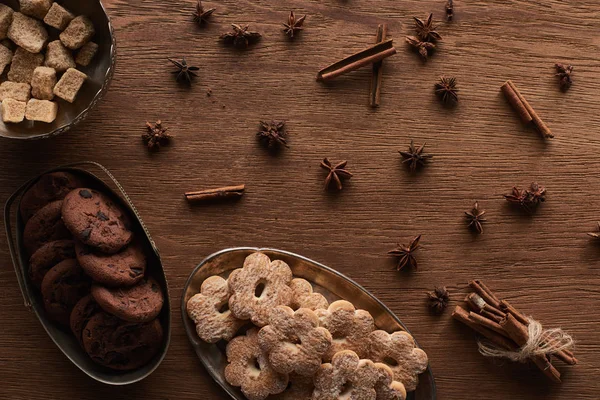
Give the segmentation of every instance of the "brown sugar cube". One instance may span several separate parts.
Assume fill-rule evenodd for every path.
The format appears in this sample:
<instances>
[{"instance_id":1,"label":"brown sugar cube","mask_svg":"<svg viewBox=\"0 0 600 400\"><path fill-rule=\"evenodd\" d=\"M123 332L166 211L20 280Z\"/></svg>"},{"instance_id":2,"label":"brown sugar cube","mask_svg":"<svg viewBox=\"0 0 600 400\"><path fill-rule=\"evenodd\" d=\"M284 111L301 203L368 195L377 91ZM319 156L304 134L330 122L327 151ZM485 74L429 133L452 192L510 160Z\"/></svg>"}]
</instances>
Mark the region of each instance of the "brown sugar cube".
<instances>
[{"instance_id":1,"label":"brown sugar cube","mask_svg":"<svg viewBox=\"0 0 600 400\"><path fill-rule=\"evenodd\" d=\"M6 39L8 31L13 19L13 13L14 13L13 9L3 4L0 4L0 39Z\"/></svg>"},{"instance_id":2,"label":"brown sugar cube","mask_svg":"<svg viewBox=\"0 0 600 400\"><path fill-rule=\"evenodd\" d=\"M48 123L52 123L56 119L58 110L58 103L46 100L32 99L28 101L25 114L25 119L32 121L38 121Z\"/></svg>"},{"instance_id":3,"label":"brown sugar cube","mask_svg":"<svg viewBox=\"0 0 600 400\"><path fill-rule=\"evenodd\" d=\"M75 50L80 48L92 38L95 33L94 27L91 21L86 16L78 16L72 20L64 31L59 35L60 39L65 46L71 50Z\"/></svg>"},{"instance_id":4,"label":"brown sugar cube","mask_svg":"<svg viewBox=\"0 0 600 400\"><path fill-rule=\"evenodd\" d=\"M31 84L32 89L31 93L33 97L42 100L51 100L54 98L54 94L53 90L57 82L56 72L53 68L47 67L39 67L34 70L32 79Z\"/></svg>"},{"instance_id":5,"label":"brown sugar cube","mask_svg":"<svg viewBox=\"0 0 600 400\"><path fill-rule=\"evenodd\" d=\"M0 46L0 75L4 72L5 68L11 63L13 56L13 52L9 49L3 46Z\"/></svg>"},{"instance_id":6,"label":"brown sugar cube","mask_svg":"<svg viewBox=\"0 0 600 400\"><path fill-rule=\"evenodd\" d=\"M87 75L75 69L69 68L63 75L59 81L54 88L54 94L58 97L70 103L73 103L81 87L87 78Z\"/></svg>"},{"instance_id":7,"label":"brown sugar cube","mask_svg":"<svg viewBox=\"0 0 600 400\"><path fill-rule=\"evenodd\" d=\"M76 59L76 63L82 66L88 66L96 54L99 46L93 42L88 42L80 49L77 55Z\"/></svg>"},{"instance_id":8,"label":"brown sugar cube","mask_svg":"<svg viewBox=\"0 0 600 400\"><path fill-rule=\"evenodd\" d=\"M53 68L59 72L63 72L70 68L75 68L76 66L75 62L72 55L71 51L64 46L60 40L55 40L57 41L50 42L47 47L46 56L44 65Z\"/></svg>"},{"instance_id":9,"label":"brown sugar cube","mask_svg":"<svg viewBox=\"0 0 600 400\"><path fill-rule=\"evenodd\" d=\"M50 9L44 18L44 22L48 25L57 29L63 31L68 25L76 16L57 3L56 2L52 4Z\"/></svg>"},{"instance_id":10,"label":"brown sugar cube","mask_svg":"<svg viewBox=\"0 0 600 400\"><path fill-rule=\"evenodd\" d=\"M7 36L17 45L32 53L38 53L42 50L48 39L48 32L40 21L29 17L16 11L13 15L13 20L9 28Z\"/></svg>"},{"instance_id":11,"label":"brown sugar cube","mask_svg":"<svg viewBox=\"0 0 600 400\"><path fill-rule=\"evenodd\" d=\"M51 7L53 0L19 0L20 4L20 10L23 14L42 20L46 15Z\"/></svg>"},{"instance_id":12,"label":"brown sugar cube","mask_svg":"<svg viewBox=\"0 0 600 400\"><path fill-rule=\"evenodd\" d=\"M25 112L27 107L27 103L12 99L5 99L2 103L2 118L4 122L13 123L19 123L23 121L25 117Z\"/></svg>"},{"instance_id":13,"label":"brown sugar cube","mask_svg":"<svg viewBox=\"0 0 600 400\"><path fill-rule=\"evenodd\" d=\"M12 59L11 67L8 73L8 79L13 82L30 83L35 68L42 65L44 60L44 54L34 54L18 47Z\"/></svg>"},{"instance_id":14,"label":"brown sugar cube","mask_svg":"<svg viewBox=\"0 0 600 400\"><path fill-rule=\"evenodd\" d=\"M7 81L0 84L0 101L4 101L6 99L11 99L26 102L30 99L31 86L27 83L18 83Z\"/></svg>"}]
</instances>

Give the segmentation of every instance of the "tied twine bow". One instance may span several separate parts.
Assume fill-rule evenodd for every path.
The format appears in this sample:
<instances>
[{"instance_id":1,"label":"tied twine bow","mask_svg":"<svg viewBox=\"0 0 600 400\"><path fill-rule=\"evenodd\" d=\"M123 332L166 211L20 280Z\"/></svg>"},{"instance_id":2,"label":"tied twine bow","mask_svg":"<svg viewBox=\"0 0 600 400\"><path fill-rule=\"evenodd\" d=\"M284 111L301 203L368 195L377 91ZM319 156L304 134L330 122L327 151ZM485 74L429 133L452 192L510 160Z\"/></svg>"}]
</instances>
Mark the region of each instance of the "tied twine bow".
<instances>
[{"instance_id":1,"label":"tied twine bow","mask_svg":"<svg viewBox=\"0 0 600 400\"><path fill-rule=\"evenodd\" d=\"M524 362L533 357L541 355L548 356L563 350L571 350L574 346L574 341L571 335L567 333L560 328L547 329L543 329L541 323L529 317L528 333L529 339L523 346L514 351L506 350L489 341L478 341L479 352L486 357L505 358L517 362Z\"/></svg>"}]
</instances>

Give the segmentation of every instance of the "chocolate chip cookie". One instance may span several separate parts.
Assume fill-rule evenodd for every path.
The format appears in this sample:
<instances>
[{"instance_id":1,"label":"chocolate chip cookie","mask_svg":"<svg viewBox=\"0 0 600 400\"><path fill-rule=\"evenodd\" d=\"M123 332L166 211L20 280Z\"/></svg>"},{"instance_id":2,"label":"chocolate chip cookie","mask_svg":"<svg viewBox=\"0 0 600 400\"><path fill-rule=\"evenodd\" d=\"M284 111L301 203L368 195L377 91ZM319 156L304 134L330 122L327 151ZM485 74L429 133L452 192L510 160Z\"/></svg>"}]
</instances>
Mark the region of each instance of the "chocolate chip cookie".
<instances>
[{"instance_id":1,"label":"chocolate chip cookie","mask_svg":"<svg viewBox=\"0 0 600 400\"><path fill-rule=\"evenodd\" d=\"M72 310L70 317L70 326L71 330L81 345L83 346L82 337L83 331L89 320L96 314L103 311L102 310L89 293L88 295L79 300Z\"/></svg>"},{"instance_id":2,"label":"chocolate chip cookie","mask_svg":"<svg viewBox=\"0 0 600 400\"><path fill-rule=\"evenodd\" d=\"M109 288L95 284L92 287L91 292L94 298L102 308L105 311L129 322L147 322L157 317L161 310L164 302L163 293L158 283L153 278L149 278L143 280L134 286L123 288Z\"/></svg>"},{"instance_id":3,"label":"chocolate chip cookie","mask_svg":"<svg viewBox=\"0 0 600 400\"><path fill-rule=\"evenodd\" d=\"M69 259L59 263L47 272L42 282L41 289L45 309L49 317L53 320L65 326L69 326L70 322L70 316L73 308L79 300L89 293L91 284L91 279L84 272L75 259Z\"/></svg>"},{"instance_id":4,"label":"chocolate chip cookie","mask_svg":"<svg viewBox=\"0 0 600 400\"><path fill-rule=\"evenodd\" d=\"M46 174L40 177L38 181L33 184L28 191L24 194L20 203L20 214L25 222L29 220L35 213L47 204L53 201L62 200L69 192L78 187L84 186L84 180L68 172L61 172L59 171Z\"/></svg>"},{"instance_id":5,"label":"chocolate chip cookie","mask_svg":"<svg viewBox=\"0 0 600 400\"><path fill-rule=\"evenodd\" d=\"M25 226L23 234L23 242L26 250L31 256L37 250L45 244L52 241L64 239L69 239L73 236L66 227L61 218L61 210L63 203L62 199L50 203L43 207L31 217Z\"/></svg>"},{"instance_id":6,"label":"chocolate chip cookie","mask_svg":"<svg viewBox=\"0 0 600 400\"><path fill-rule=\"evenodd\" d=\"M80 188L70 192L65 198L62 209L62 217L66 227L70 230L77 240L102 252L109 254L117 253L132 241L131 222L125 211L106 195L91 189Z\"/></svg>"},{"instance_id":7,"label":"chocolate chip cookie","mask_svg":"<svg viewBox=\"0 0 600 400\"><path fill-rule=\"evenodd\" d=\"M58 240L47 243L38 249L31 257L29 261L29 269L31 282L39 289L41 286L42 281L47 272L54 266L62 261L75 258L75 243L71 240Z\"/></svg>"},{"instance_id":8,"label":"chocolate chip cookie","mask_svg":"<svg viewBox=\"0 0 600 400\"><path fill-rule=\"evenodd\" d=\"M117 287L130 286L134 285L143 279L146 268L146 258L142 247L139 243L134 242L116 254L111 255L95 252L91 248L77 241L76 248L76 256L80 264L87 274L95 281L106 286Z\"/></svg>"},{"instance_id":9,"label":"chocolate chip cookie","mask_svg":"<svg viewBox=\"0 0 600 400\"><path fill-rule=\"evenodd\" d=\"M130 370L138 368L150 361L158 352L161 346L163 338L163 331L160 322L156 319L146 323L133 323L124 321L114 316L102 312L93 316L86 325L83 332L82 339L84 348L88 354L95 362L115 370Z\"/></svg>"}]
</instances>

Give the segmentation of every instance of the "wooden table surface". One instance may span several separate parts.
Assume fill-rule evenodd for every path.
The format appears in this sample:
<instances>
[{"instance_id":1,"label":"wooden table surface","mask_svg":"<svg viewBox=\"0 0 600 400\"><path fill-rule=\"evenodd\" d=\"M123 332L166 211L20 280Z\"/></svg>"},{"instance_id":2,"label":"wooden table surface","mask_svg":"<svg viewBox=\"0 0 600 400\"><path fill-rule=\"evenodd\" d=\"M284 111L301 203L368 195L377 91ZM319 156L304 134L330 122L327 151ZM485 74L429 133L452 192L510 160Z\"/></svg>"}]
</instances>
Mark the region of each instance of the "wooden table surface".
<instances>
[{"instance_id":1,"label":"wooden table surface","mask_svg":"<svg viewBox=\"0 0 600 400\"><path fill-rule=\"evenodd\" d=\"M225 0L205 3L218 8L208 29L200 30L191 22L194 0L105 0L118 40L118 64L111 90L87 121L64 136L37 142L0 141L0 200L4 201L24 181L49 168L74 161L95 160L107 166L126 188L159 246L170 285L174 319L169 354L156 372L144 381L127 387L108 387L91 380L65 358L42 329L35 316L24 309L4 237L0 241L1 281L0 399L84 398L89 399L222 399L225 395L206 373L189 344L180 319L179 302L185 280L196 264L214 251L235 246L267 246L299 253L341 271L375 294L406 323L429 356L441 399L597 399L600 388L600 288L600 248L586 235L599 221L600 75L600 7L596 0L519 0L455 1L455 22L442 22L445 0L299 0L293 3L298 14L308 14L305 31L292 43L280 31L290 9L285 0ZM550 384L534 367L487 360L478 353L473 333L450 317L452 307L462 303L469 279L481 278L503 296L547 326L565 328L575 337L580 364L572 368L556 363L564 378L561 385ZM385 62L381 108L368 108L369 69L359 70L326 85L315 81L316 70L373 43L377 24L386 22L399 53ZM500 94L500 85L511 78L557 136L546 143L531 129L523 126ZM434 11L443 39L436 54L425 64L405 46L404 36L413 32L412 16L424 17ZM548 188L547 202L531 217L515 211L501 197L514 185L525 186L535 180ZM184 191L246 183L248 192L240 202L191 207L183 199ZM258 145L255 135L260 119L286 120L290 147L274 157ZM418 234L423 234L418 270L398 274L386 251ZM323 157L346 161L355 175L338 195L323 192L324 171L318 167ZM217 39L233 23L249 23L264 39L245 52L223 47ZM161 119L175 136L172 146L150 154L139 139L146 121ZM433 160L420 174L410 175L402 165L398 150L406 148L411 140L426 143ZM433 95L433 84L441 74L458 77L461 104L455 109L444 109ZM168 57L183 57L200 68L198 80L189 91L174 83ZM446 285L452 294L451 308L439 317L428 313L424 293L437 285ZM466 229L464 214L477 199L490 217L483 236L475 236ZM573 87L566 94L559 91L553 63L568 62L575 66Z\"/></svg>"}]
</instances>

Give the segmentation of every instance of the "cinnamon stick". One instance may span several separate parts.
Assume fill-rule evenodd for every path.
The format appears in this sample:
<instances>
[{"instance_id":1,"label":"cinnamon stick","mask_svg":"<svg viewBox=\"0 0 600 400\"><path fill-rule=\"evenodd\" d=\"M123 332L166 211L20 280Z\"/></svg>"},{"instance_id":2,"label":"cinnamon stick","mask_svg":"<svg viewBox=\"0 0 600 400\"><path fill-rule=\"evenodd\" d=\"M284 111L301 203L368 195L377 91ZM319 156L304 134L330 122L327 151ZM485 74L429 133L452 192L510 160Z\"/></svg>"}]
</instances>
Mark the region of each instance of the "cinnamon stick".
<instances>
[{"instance_id":1,"label":"cinnamon stick","mask_svg":"<svg viewBox=\"0 0 600 400\"><path fill-rule=\"evenodd\" d=\"M396 50L393 46L393 39L388 39L369 47L366 49L351 55L331 65L320 70L317 75L317 81L326 81L368 65L382 60L395 54L396 54Z\"/></svg>"},{"instance_id":2,"label":"cinnamon stick","mask_svg":"<svg viewBox=\"0 0 600 400\"><path fill-rule=\"evenodd\" d=\"M469 314L466 310L459 306L457 306L453 312L452 317L457 320L468 326L475 331L480 334L493 343L507 350L515 350L517 347L511 340L499 334L498 333L480 325L469 318Z\"/></svg>"},{"instance_id":3,"label":"cinnamon stick","mask_svg":"<svg viewBox=\"0 0 600 400\"><path fill-rule=\"evenodd\" d=\"M470 311L469 315L469 319L473 322L494 331L499 334L503 336L508 336L504 329L498 323L483 316Z\"/></svg>"},{"instance_id":4,"label":"cinnamon stick","mask_svg":"<svg viewBox=\"0 0 600 400\"><path fill-rule=\"evenodd\" d=\"M530 325L529 324L529 319L515 308L507 301L506 300L502 300L500 306L501 310L508 314L509 313L513 315L517 320L526 326Z\"/></svg>"},{"instance_id":5,"label":"cinnamon stick","mask_svg":"<svg viewBox=\"0 0 600 400\"><path fill-rule=\"evenodd\" d=\"M480 295L484 300L487 303L498 309L500 308L500 301L493 293L484 283L479 280L474 280L469 282L469 286L474 289L476 293Z\"/></svg>"},{"instance_id":6,"label":"cinnamon stick","mask_svg":"<svg viewBox=\"0 0 600 400\"><path fill-rule=\"evenodd\" d=\"M185 197L188 202L196 203L199 202L211 201L223 199L229 199L242 197L245 191L245 185L235 186L223 187L212 189L190 192L185 193Z\"/></svg>"},{"instance_id":7,"label":"cinnamon stick","mask_svg":"<svg viewBox=\"0 0 600 400\"><path fill-rule=\"evenodd\" d=\"M476 293L470 293L465 299L465 300L472 310L478 312L482 314L486 312L490 314L493 314L499 318L505 317L505 313L486 303L481 296Z\"/></svg>"},{"instance_id":8,"label":"cinnamon stick","mask_svg":"<svg viewBox=\"0 0 600 400\"><path fill-rule=\"evenodd\" d=\"M383 75L382 70L383 61L379 61L373 64L373 68L371 84L370 93L370 106L374 108L380 106L380 96L382 80ZM380 43L386 40L387 34L387 24L380 24L378 27L376 37L376 43Z\"/></svg>"},{"instance_id":9,"label":"cinnamon stick","mask_svg":"<svg viewBox=\"0 0 600 400\"><path fill-rule=\"evenodd\" d=\"M530 124L533 120L531 116L522 102L508 81L502 85L501 90L511 106L517 113L524 124Z\"/></svg>"},{"instance_id":10,"label":"cinnamon stick","mask_svg":"<svg viewBox=\"0 0 600 400\"><path fill-rule=\"evenodd\" d=\"M519 91L512 81L508 80L501 88L502 91L511 105L517 112L524 123L533 123L536 129L541 133L544 138L553 138L554 136L551 131ZM530 117L526 117L528 113Z\"/></svg>"}]
</instances>

